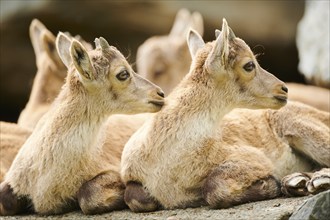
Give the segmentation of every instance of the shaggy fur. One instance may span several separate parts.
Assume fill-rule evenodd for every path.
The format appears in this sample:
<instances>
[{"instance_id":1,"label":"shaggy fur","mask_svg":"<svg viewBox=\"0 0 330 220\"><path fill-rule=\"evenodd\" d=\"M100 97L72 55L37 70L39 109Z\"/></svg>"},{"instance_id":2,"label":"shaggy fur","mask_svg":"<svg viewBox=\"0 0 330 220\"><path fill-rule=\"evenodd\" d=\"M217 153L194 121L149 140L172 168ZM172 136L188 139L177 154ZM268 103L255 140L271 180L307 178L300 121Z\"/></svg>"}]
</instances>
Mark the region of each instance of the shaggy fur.
<instances>
[{"instance_id":1,"label":"shaggy fur","mask_svg":"<svg viewBox=\"0 0 330 220\"><path fill-rule=\"evenodd\" d=\"M18 125L13 123L3 122L1 120L0 125L0 182L2 182L5 174L8 170L19 149L30 135L32 131L26 128L23 128Z\"/></svg>"}]
</instances>

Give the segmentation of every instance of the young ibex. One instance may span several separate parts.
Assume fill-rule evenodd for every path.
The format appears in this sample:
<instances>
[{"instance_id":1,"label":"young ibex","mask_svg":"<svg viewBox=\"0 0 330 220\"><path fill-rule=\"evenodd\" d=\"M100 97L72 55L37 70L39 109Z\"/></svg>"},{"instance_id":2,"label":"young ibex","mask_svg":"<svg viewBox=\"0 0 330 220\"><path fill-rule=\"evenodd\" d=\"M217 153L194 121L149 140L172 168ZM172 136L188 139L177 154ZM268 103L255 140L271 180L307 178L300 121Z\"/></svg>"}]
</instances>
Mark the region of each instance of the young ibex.
<instances>
[{"instance_id":1,"label":"young ibex","mask_svg":"<svg viewBox=\"0 0 330 220\"><path fill-rule=\"evenodd\" d=\"M202 17L198 12L194 12L191 16L187 10L183 9L178 12L171 32L168 36L155 36L148 39L138 48L136 65L137 63L137 70L140 74L161 87L167 95L169 94L185 75L189 70L191 59L186 42L186 36L190 27L197 30L201 35L203 31L203 22ZM323 88L314 86L295 83L285 83L289 91L289 100L298 101L312 106L324 111L330 112L330 90Z\"/></svg>"},{"instance_id":2,"label":"young ibex","mask_svg":"<svg viewBox=\"0 0 330 220\"><path fill-rule=\"evenodd\" d=\"M214 42L205 44L202 38L194 30L189 33L188 41L190 52L194 58L190 71L175 90L170 94L163 109L146 122L131 138L126 145L123 152L121 164L121 176L126 185L125 200L130 209L136 212L155 210L159 208L171 209L209 205L214 208L228 207L237 204L277 197L280 193L280 189L277 179L297 170L306 171L311 167L311 163L291 149L287 141L291 142L298 151L302 152L323 166L330 166L330 159L325 152L330 149L326 140L329 136L329 121L324 121L324 116L320 116L322 130L321 139L315 138L316 142L303 143L309 138L304 139L295 132L290 133L289 126L299 122L297 118L286 123L282 114L282 122L286 127L286 132L282 134L274 134L274 138L272 145L268 146L268 135L275 131L270 126L277 122L269 123L266 116L273 111L273 120L277 120L279 111L270 110L256 111L254 121L249 120L250 113L241 119L251 127L264 115L265 123L258 131L268 130L267 134L260 133L261 138L248 142L234 137L240 135L246 139L255 137L254 130L249 130L247 137L240 133L243 129L232 126L232 132L228 138L224 135L220 124L226 124L226 120L222 120L225 115L234 108L269 108L278 109L285 105L287 100L287 89L282 82L259 66L252 52L242 39L236 38L224 19L222 32L216 31L217 38ZM300 183L308 182L313 183L310 178L298 174L283 181L283 191L290 188L293 195L295 190L301 192ZM323 187L327 178L323 178L321 182L315 188L319 189ZM297 114L301 110L293 105L294 110L291 115ZM319 127L315 126L309 131L313 133ZM235 124L235 120L228 119L230 123ZM297 161L298 165L292 166L293 161ZM320 146L321 150L316 150L315 146ZM287 140L281 140L284 134ZM300 108L308 110L308 106ZM318 111L312 107L312 112ZM277 147L276 142L282 144ZM325 116L330 116L325 111ZM285 160L281 165L280 160Z\"/></svg>"},{"instance_id":3,"label":"young ibex","mask_svg":"<svg viewBox=\"0 0 330 220\"><path fill-rule=\"evenodd\" d=\"M104 133L100 127L110 114L117 113L123 113L128 114L146 112L157 112L163 105L163 93L161 89L136 74L129 65L123 56L116 48L111 46L102 38L96 39L96 49L88 52L80 42L70 39L61 33L57 39L56 46L63 63L69 68L66 81L59 95L50 109L39 122L31 135L20 150L0 186L0 215L10 215L24 211L32 207L35 212L42 214L55 214L67 211L79 205L83 212L88 214L105 212L124 207L123 194L124 188L117 169L102 151Z\"/></svg>"}]
</instances>

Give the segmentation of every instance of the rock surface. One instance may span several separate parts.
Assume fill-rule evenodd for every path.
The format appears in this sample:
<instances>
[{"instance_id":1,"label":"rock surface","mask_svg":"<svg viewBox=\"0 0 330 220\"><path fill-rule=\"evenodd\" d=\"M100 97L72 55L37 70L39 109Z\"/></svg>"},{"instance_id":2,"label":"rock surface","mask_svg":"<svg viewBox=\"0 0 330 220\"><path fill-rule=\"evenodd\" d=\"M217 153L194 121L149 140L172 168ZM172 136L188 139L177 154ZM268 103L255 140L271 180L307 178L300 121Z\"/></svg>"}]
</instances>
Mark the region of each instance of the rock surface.
<instances>
[{"instance_id":1,"label":"rock surface","mask_svg":"<svg viewBox=\"0 0 330 220\"><path fill-rule=\"evenodd\" d=\"M330 190L328 190L312 197L305 201L305 203L297 210L292 215L289 220L294 220L309 219L314 220L312 219L322 220L326 220L330 219Z\"/></svg>"},{"instance_id":2,"label":"rock surface","mask_svg":"<svg viewBox=\"0 0 330 220\"><path fill-rule=\"evenodd\" d=\"M117 211L101 215L96 215L88 216L84 215L80 212L73 212L62 215L52 216L38 216L36 215L22 216L4 217L3 220L14 220L18 219L21 220L44 219L61 219L65 220L78 219L91 219L95 220L108 219L164 219L171 220L194 219L206 219L229 220L231 219L236 220L244 220L248 219L255 220L264 220L268 219L277 220L287 220L298 207L299 207L309 198L309 197L289 198L279 198L271 200L257 202L240 205L232 208L219 210L213 210L206 207L170 210L145 213L133 213L129 210Z\"/></svg>"}]
</instances>

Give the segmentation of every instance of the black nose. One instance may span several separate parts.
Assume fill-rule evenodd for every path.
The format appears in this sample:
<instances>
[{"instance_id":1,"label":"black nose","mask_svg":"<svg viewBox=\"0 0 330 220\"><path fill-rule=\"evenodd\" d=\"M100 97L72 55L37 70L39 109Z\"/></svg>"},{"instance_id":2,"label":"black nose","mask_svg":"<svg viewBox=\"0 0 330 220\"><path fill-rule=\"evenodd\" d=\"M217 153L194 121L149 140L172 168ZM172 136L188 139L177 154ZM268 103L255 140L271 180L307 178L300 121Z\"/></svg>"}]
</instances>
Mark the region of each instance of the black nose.
<instances>
[{"instance_id":1,"label":"black nose","mask_svg":"<svg viewBox=\"0 0 330 220\"><path fill-rule=\"evenodd\" d=\"M164 92L160 91L158 91L157 94L162 97L164 98L165 95Z\"/></svg>"},{"instance_id":2,"label":"black nose","mask_svg":"<svg viewBox=\"0 0 330 220\"><path fill-rule=\"evenodd\" d=\"M283 91L287 93L288 92L288 88L284 85L283 84L282 89Z\"/></svg>"}]
</instances>

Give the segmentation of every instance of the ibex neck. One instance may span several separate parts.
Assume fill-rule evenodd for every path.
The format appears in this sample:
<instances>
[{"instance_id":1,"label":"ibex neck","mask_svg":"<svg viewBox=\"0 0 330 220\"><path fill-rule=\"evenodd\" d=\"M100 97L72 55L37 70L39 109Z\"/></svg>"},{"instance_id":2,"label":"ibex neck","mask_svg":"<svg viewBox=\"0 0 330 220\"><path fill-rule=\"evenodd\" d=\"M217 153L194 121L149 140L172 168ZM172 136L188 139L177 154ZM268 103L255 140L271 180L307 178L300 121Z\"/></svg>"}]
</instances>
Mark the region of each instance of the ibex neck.
<instances>
[{"instance_id":1,"label":"ibex neck","mask_svg":"<svg viewBox=\"0 0 330 220\"><path fill-rule=\"evenodd\" d=\"M219 92L213 92L217 89L211 89L206 86L194 85L190 85L174 91L169 97L168 104L165 108L166 108L170 109L170 112L175 112L179 115L187 120L192 120L192 116L197 116L201 119L203 119L217 123L223 118L225 114L226 114L233 109L233 105L230 104L231 100L229 100L228 94ZM163 109L165 110L161 112L166 112L167 110Z\"/></svg>"},{"instance_id":2,"label":"ibex neck","mask_svg":"<svg viewBox=\"0 0 330 220\"><path fill-rule=\"evenodd\" d=\"M52 107L43 119L45 124L40 126L46 126L43 130L48 129L56 135L52 136L48 135L50 147L70 149L77 151L79 149L84 151L95 147L99 131L103 123L106 119L108 115L97 111L99 110L90 104L92 104L88 98L81 95L77 96L73 96L66 88L55 101Z\"/></svg>"},{"instance_id":3,"label":"ibex neck","mask_svg":"<svg viewBox=\"0 0 330 220\"><path fill-rule=\"evenodd\" d=\"M175 91L169 96L167 104L161 112L155 116L155 127L160 129L154 129L155 135L159 135L157 133L164 133L164 139L170 139L167 142L172 138L177 139L177 138L184 140L183 142L180 140L178 144L183 146L176 146L179 147L192 147L197 146L199 142L203 141L205 138L209 138L213 136L221 120L233 107L227 105L225 94L220 94L214 93L207 88L205 88L194 86L188 86ZM169 142L169 145L173 146L175 145ZM172 140L175 144L177 141Z\"/></svg>"}]
</instances>

